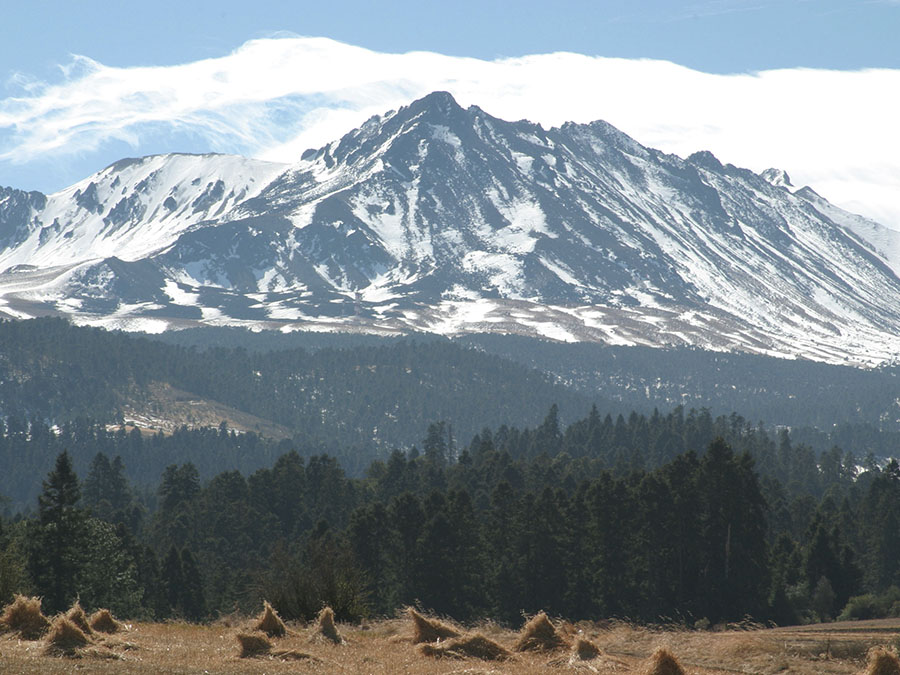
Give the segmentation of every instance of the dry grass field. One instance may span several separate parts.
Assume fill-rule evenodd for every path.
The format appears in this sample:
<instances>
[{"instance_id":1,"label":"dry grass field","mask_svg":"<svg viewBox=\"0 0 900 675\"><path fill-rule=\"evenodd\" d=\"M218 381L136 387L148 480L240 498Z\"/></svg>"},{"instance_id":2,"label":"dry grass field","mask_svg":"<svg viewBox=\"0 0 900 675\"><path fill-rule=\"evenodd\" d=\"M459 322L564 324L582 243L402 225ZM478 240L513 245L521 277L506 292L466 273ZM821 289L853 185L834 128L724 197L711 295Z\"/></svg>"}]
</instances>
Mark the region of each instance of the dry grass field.
<instances>
[{"instance_id":1,"label":"dry grass field","mask_svg":"<svg viewBox=\"0 0 900 675\"><path fill-rule=\"evenodd\" d=\"M102 674L251 673L453 673L474 675L492 673L628 673L656 675L740 673L755 674L795 673L820 675L869 672L881 675L900 671L867 669L867 652L875 646L900 646L900 619L802 627L711 632L650 629L621 623L602 624L555 621L533 629L556 631L556 648L541 649L541 640L554 637L537 634L530 637L487 623L469 627L451 626L463 635L433 643L413 644L421 633L410 615L357 626L337 624L337 634L324 635L320 625L288 625L284 637L268 637L258 629L259 618L233 618L205 626L179 622L126 624L114 635L93 631L87 644L62 650L51 645L49 633L39 640L25 640L11 632L0 635L0 671L4 673L98 673ZM675 656L683 671L659 658L667 653ZM477 655L459 657L469 644ZM506 660L482 660L479 656L495 655ZM481 639L468 640L477 633Z\"/></svg>"}]
</instances>

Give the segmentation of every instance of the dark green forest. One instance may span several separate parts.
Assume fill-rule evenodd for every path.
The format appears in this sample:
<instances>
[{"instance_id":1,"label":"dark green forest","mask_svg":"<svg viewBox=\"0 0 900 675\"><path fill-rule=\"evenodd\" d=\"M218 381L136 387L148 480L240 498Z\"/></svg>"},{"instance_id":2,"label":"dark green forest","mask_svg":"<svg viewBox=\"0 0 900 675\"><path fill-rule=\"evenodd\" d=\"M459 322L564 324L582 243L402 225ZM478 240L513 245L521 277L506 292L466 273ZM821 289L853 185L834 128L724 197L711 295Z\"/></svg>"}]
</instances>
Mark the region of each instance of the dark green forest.
<instances>
[{"instance_id":1,"label":"dark green forest","mask_svg":"<svg viewBox=\"0 0 900 675\"><path fill-rule=\"evenodd\" d=\"M0 439L0 491L17 511L34 504L42 480L63 448L69 450L76 471L83 475L97 450L124 457L127 476L139 490L152 490L169 463L191 461L205 480L228 468L248 473L270 464L289 446L303 457L326 453L337 458L350 476L360 477L373 460L386 458L394 448L410 449L432 421L445 419L450 433L463 444L483 427L529 426L556 403L563 425L585 415L594 403L604 413L653 415L653 391L663 396L660 411L677 408L670 391L681 388L696 409L718 415L737 410L754 423L765 422L772 434L777 422L790 428L792 440L821 454L836 445L852 451L858 458L895 456L900 437L888 408L896 409L895 369L867 371L808 363L701 352L557 344L486 336L467 338L467 346L432 337L418 341L349 335L285 335L229 329L201 329L163 336L168 341L71 325L57 318L0 323L0 419L6 420ZM218 402L285 428L288 446L246 433L224 450L211 450L206 440L190 439L179 431L172 438L158 439L138 456L126 446L114 450L98 425L118 425L127 406L152 418L157 403L151 385L164 382L191 398ZM556 375L537 370L555 364ZM25 447L23 436L35 436Z\"/></svg>"},{"instance_id":2,"label":"dark green forest","mask_svg":"<svg viewBox=\"0 0 900 675\"><path fill-rule=\"evenodd\" d=\"M596 343L563 343L511 335L485 334L460 336L452 344L472 348L548 374L568 388L587 396L613 412L669 410L680 404L686 408L709 408L715 415L739 411L748 419L795 428L830 429L834 426L868 426L873 432L886 431L900 432L900 408L897 404L897 393L900 388L900 369L894 364L866 370L799 359L784 359L748 354L706 351L695 347L667 348L610 346ZM404 340L370 335L254 332L242 329L222 327L169 332L153 337L183 347L243 348L252 351L281 351L300 348L312 352L325 348L350 349L396 345ZM414 339L421 343L448 343L447 338L419 333Z\"/></svg>"},{"instance_id":3,"label":"dark green forest","mask_svg":"<svg viewBox=\"0 0 900 675\"><path fill-rule=\"evenodd\" d=\"M371 463L362 478L350 478L333 456L303 456L288 447L267 465L245 473L230 469L202 481L196 464L182 461L167 465L153 493L137 491L126 477L127 459L148 455L170 438L107 432L97 425L82 428L101 446L80 479L67 452L61 452L43 481L35 510L3 519L0 592L5 600L18 590L42 595L48 611L64 608L77 596L87 609L106 605L126 617L210 619L237 609L250 610L267 597L286 618L310 618L326 603L345 621L387 614L411 602L464 621L487 616L508 624L540 609L573 619L611 617L705 625L750 618L782 624L847 616L862 617L900 611L900 468L895 460L880 464L835 448L819 457L783 432L774 436L736 415L714 418L705 410L610 417L594 409L583 419L561 426L555 405L534 427L485 429L460 445L443 422L428 424L417 447ZM182 432L184 446L205 445L212 452L228 452L242 436L223 428ZM30 432L21 437L23 447L33 442Z\"/></svg>"},{"instance_id":4,"label":"dark green forest","mask_svg":"<svg viewBox=\"0 0 900 675\"><path fill-rule=\"evenodd\" d=\"M547 345L500 341L521 363L499 357L500 346L342 336L306 337L302 348L289 337L218 331L202 346L196 333L176 344L45 320L0 324L0 602L20 591L41 595L50 613L78 597L86 608L108 607L124 618L209 620L269 598L285 618L310 618L326 603L345 621L388 614L409 603L466 621L486 616L508 624L540 609L571 619L613 617L701 626L750 618L781 623L900 614L900 474L897 461L898 433L889 415L871 416L892 393L894 370L868 372L762 360L781 375L743 374L742 357L659 352L652 357L673 360L664 366L637 351L571 351L557 363L557 377L527 368L551 360ZM292 433L277 440L221 425L148 434L121 426L124 406L154 410L152 383L159 382L283 425ZM623 407L629 401L649 402L649 372L658 366L657 391L666 392L677 380L680 362L686 391L745 390L771 408L836 410L843 376L845 414L818 425L770 426L755 415L722 414L706 406ZM606 398L587 395L607 369ZM867 386L873 390L849 407L855 390Z\"/></svg>"},{"instance_id":5,"label":"dark green forest","mask_svg":"<svg viewBox=\"0 0 900 675\"><path fill-rule=\"evenodd\" d=\"M424 427L434 420L446 419L461 438L469 438L484 425L514 424L524 426L556 403L573 418L585 414L596 399L567 389L548 376L503 359L444 341L413 342L396 340L380 346L262 351L233 347L186 347L126 334L73 326L58 318L0 323L0 417L42 421L52 426L87 418L106 423L120 422L125 404L152 412L154 401L147 386L162 382L202 399L213 400L291 429L294 443L326 449L334 455L343 449L361 459L360 472L380 452L413 445Z\"/></svg>"}]
</instances>

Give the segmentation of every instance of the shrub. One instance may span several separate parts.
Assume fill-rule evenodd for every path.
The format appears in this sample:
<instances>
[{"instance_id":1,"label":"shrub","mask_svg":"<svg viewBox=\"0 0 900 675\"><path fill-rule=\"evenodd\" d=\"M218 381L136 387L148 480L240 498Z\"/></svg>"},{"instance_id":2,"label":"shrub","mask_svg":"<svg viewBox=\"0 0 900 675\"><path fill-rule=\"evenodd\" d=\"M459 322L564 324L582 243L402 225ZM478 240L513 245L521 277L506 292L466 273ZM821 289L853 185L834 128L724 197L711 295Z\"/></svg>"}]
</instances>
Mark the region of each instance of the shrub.
<instances>
[{"instance_id":1,"label":"shrub","mask_svg":"<svg viewBox=\"0 0 900 675\"><path fill-rule=\"evenodd\" d=\"M839 615L837 620L862 620L880 618L885 618L891 616L900 616L900 588L891 585L883 595L868 594L851 597L847 604Z\"/></svg>"}]
</instances>

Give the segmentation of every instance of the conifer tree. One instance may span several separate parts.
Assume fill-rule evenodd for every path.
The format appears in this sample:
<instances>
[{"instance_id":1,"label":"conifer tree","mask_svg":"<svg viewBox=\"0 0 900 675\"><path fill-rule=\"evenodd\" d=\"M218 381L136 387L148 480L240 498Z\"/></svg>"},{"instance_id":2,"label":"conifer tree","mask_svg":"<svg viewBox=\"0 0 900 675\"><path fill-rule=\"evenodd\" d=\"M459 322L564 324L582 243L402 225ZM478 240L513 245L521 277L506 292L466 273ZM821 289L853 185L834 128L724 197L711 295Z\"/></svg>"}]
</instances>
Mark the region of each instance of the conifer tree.
<instances>
[{"instance_id":1,"label":"conifer tree","mask_svg":"<svg viewBox=\"0 0 900 675\"><path fill-rule=\"evenodd\" d=\"M87 513L78 507L81 495L79 483L67 452L63 452L57 457L54 469L43 483L43 493L38 497L39 519L33 525L28 547L28 570L37 593L42 596L45 610L49 612L56 612L67 608L78 593L77 583L84 564L85 541L87 536Z\"/></svg>"},{"instance_id":2,"label":"conifer tree","mask_svg":"<svg viewBox=\"0 0 900 675\"><path fill-rule=\"evenodd\" d=\"M189 549L185 548L181 552L180 559L183 585L182 586L179 600L184 616L191 621L200 621L206 614L206 605L202 579L197 561Z\"/></svg>"},{"instance_id":3,"label":"conifer tree","mask_svg":"<svg viewBox=\"0 0 900 675\"><path fill-rule=\"evenodd\" d=\"M163 562L161 575L164 582L166 594L166 599L168 607L167 615L170 616L183 613L183 609L181 605L181 599L184 593L184 577L182 565L182 560L176 547L173 544L169 549L167 554Z\"/></svg>"}]
</instances>

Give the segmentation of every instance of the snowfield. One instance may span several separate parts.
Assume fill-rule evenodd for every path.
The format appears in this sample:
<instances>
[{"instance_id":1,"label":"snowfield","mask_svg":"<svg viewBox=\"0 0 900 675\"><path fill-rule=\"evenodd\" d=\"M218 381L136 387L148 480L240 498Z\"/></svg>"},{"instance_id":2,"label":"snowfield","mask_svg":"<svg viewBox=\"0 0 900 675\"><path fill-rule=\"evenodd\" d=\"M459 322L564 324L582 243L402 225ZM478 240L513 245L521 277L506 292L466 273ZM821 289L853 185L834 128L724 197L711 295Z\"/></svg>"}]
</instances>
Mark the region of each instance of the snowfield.
<instances>
[{"instance_id":1,"label":"snowfield","mask_svg":"<svg viewBox=\"0 0 900 675\"><path fill-rule=\"evenodd\" d=\"M807 187L797 189L783 171L752 172L721 163L706 151L684 159L645 147L604 122L547 129L525 121L506 123L475 107L463 110L448 94L437 92L381 117L287 166L222 155L165 155L123 160L52 196L0 189L0 314L14 319L56 313L85 324L155 332L205 324L284 330L351 330L390 335L419 330L454 335L470 332L515 333L559 341L595 341L619 345L684 345L871 366L900 357L900 234L836 207Z\"/></svg>"}]
</instances>

